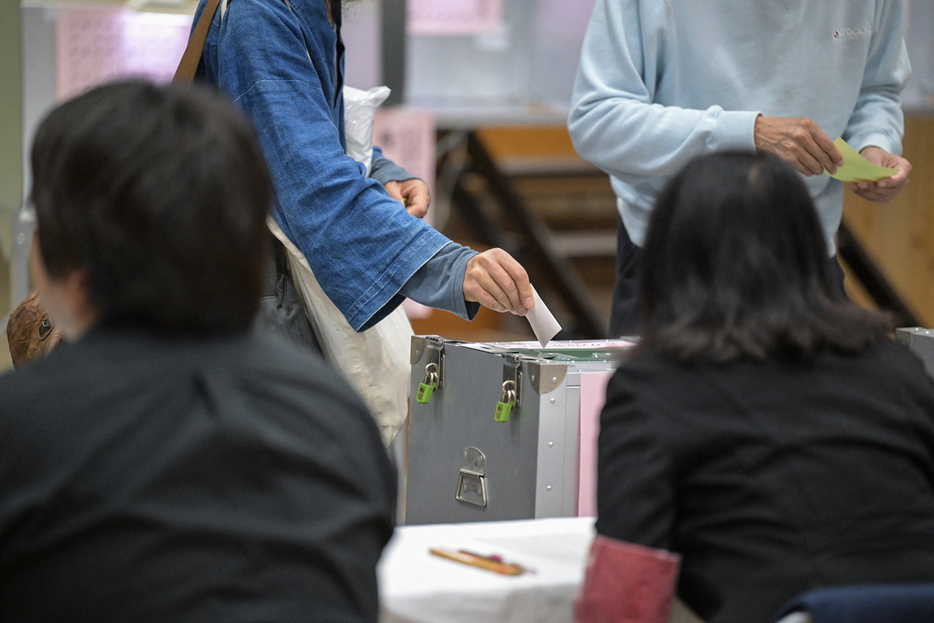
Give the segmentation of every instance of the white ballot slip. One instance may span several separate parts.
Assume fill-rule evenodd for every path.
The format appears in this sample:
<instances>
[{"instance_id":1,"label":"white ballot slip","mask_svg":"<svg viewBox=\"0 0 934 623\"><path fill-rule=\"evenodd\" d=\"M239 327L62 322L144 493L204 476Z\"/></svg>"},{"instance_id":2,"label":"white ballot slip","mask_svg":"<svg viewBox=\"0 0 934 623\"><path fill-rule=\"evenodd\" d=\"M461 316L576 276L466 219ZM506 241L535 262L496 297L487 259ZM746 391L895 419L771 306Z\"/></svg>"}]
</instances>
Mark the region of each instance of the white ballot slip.
<instances>
[{"instance_id":1,"label":"white ballot slip","mask_svg":"<svg viewBox=\"0 0 934 623\"><path fill-rule=\"evenodd\" d=\"M533 293L535 300L535 304L528 312L526 316L530 323L535 335L542 347L545 347L549 342L562 328L545 304L533 286L532 287Z\"/></svg>"}]
</instances>

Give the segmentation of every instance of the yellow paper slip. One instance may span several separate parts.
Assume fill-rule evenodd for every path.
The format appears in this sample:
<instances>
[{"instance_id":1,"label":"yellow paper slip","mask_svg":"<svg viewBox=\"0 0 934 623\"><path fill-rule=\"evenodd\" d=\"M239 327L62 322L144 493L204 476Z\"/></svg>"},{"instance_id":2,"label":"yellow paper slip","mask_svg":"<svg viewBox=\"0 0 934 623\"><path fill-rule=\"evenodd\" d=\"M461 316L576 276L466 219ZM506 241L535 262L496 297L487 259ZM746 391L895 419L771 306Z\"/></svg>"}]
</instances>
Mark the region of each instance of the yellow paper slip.
<instances>
[{"instance_id":1,"label":"yellow paper slip","mask_svg":"<svg viewBox=\"0 0 934 623\"><path fill-rule=\"evenodd\" d=\"M833 178L844 182L871 181L878 181L896 174L898 170L877 166L871 163L841 138L837 138L834 142L843 156L844 164L837 168L836 174L827 173Z\"/></svg>"}]
</instances>

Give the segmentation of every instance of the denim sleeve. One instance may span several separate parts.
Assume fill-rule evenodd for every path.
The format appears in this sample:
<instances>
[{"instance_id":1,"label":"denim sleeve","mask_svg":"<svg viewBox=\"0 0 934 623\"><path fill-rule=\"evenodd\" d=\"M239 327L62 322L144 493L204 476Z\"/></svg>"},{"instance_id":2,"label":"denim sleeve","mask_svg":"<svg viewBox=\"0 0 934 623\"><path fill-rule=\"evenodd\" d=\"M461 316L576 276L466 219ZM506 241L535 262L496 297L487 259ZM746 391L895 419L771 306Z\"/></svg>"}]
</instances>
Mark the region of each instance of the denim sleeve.
<instances>
[{"instance_id":1,"label":"denim sleeve","mask_svg":"<svg viewBox=\"0 0 934 623\"><path fill-rule=\"evenodd\" d=\"M264 151L276 191L273 215L284 231L305 255L321 286L355 330L360 330L401 303L400 289L448 240L422 220L415 218L385 192L380 183L365 176L364 167L345 154L341 140L342 117L331 93L334 35L321 3L294 4L294 14L285 3L241 0L229 4L216 49L219 87L252 119Z\"/></svg>"},{"instance_id":2,"label":"denim sleeve","mask_svg":"<svg viewBox=\"0 0 934 623\"><path fill-rule=\"evenodd\" d=\"M378 311L362 325L359 331L369 329L385 317L407 297L426 306L448 311L468 320L473 320L480 308L480 304L475 302L466 302L463 295L463 284L467 263L477 252L469 248L450 242L424 264L402 287L388 305Z\"/></svg>"}]
</instances>

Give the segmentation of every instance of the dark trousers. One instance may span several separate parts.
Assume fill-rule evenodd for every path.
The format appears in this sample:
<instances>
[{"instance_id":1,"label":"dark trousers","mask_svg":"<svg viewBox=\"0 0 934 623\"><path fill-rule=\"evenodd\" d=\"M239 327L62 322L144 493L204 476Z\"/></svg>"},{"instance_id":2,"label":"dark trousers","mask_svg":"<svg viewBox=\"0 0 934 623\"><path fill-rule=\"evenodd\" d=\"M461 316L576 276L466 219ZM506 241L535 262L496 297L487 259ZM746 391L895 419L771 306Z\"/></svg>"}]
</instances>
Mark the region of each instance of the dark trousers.
<instances>
[{"instance_id":1,"label":"dark trousers","mask_svg":"<svg viewBox=\"0 0 934 623\"><path fill-rule=\"evenodd\" d=\"M637 287L636 274L638 259L641 251L631 240L621 218L618 218L618 238L616 258L616 281L614 289L611 311L610 326L610 337L629 336L639 335L639 331L637 307Z\"/></svg>"},{"instance_id":2,"label":"dark trousers","mask_svg":"<svg viewBox=\"0 0 934 623\"><path fill-rule=\"evenodd\" d=\"M611 310L610 329L610 337L629 336L639 335L640 331L637 304L637 273L638 263L642 250L632 242L620 218L618 222L618 240L616 262L616 279ZM831 270L835 276L841 292L845 295L844 284L844 273L836 256L829 258Z\"/></svg>"}]
</instances>

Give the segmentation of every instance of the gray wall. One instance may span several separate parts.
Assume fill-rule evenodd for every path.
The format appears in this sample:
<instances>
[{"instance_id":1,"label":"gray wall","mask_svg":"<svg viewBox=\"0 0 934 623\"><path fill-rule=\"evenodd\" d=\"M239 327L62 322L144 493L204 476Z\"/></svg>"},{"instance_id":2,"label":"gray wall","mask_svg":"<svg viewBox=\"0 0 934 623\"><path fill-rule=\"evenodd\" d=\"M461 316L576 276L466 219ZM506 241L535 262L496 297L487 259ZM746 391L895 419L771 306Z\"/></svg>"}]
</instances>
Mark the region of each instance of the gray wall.
<instances>
[{"instance_id":1,"label":"gray wall","mask_svg":"<svg viewBox=\"0 0 934 623\"><path fill-rule=\"evenodd\" d=\"M15 296L13 291L14 281L12 270L14 263L12 255L14 215L20 206L23 194L22 148L22 100L20 10L18 3L6 0L0 3L0 318L6 317Z\"/></svg>"},{"instance_id":2,"label":"gray wall","mask_svg":"<svg viewBox=\"0 0 934 623\"><path fill-rule=\"evenodd\" d=\"M913 70L913 74L902 93L903 107L908 111L934 111L934 0L913 0L910 4L910 11L906 43Z\"/></svg>"},{"instance_id":3,"label":"gray wall","mask_svg":"<svg viewBox=\"0 0 934 623\"><path fill-rule=\"evenodd\" d=\"M28 153L33 134L40 121L55 104L55 23L56 9L23 7L21 11L22 49L23 58L22 73L22 162L21 173L23 181L22 192L28 194L31 177ZM13 223L14 296L17 301L23 299L30 289L27 273L27 261L32 232L32 226L15 219Z\"/></svg>"},{"instance_id":4,"label":"gray wall","mask_svg":"<svg viewBox=\"0 0 934 623\"><path fill-rule=\"evenodd\" d=\"M503 0L505 28L496 35L448 37L409 36L406 75L406 102L439 109L439 122L443 125L469 125L473 123L542 121L563 123L575 77L581 44L595 0ZM934 0L912 0L906 40L914 71L903 93L906 111L934 112Z\"/></svg>"},{"instance_id":5,"label":"gray wall","mask_svg":"<svg viewBox=\"0 0 934 623\"><path fill-rule=\"evenodd\" d=\"M595 0L503 0L504 26L500 32L482 36L413 36L409 38L406 94L408 103L438 108L440 125L471 125L475 123L491 123L564 122L576 71L582 38Z\"/></svg>"}]
</instances>

